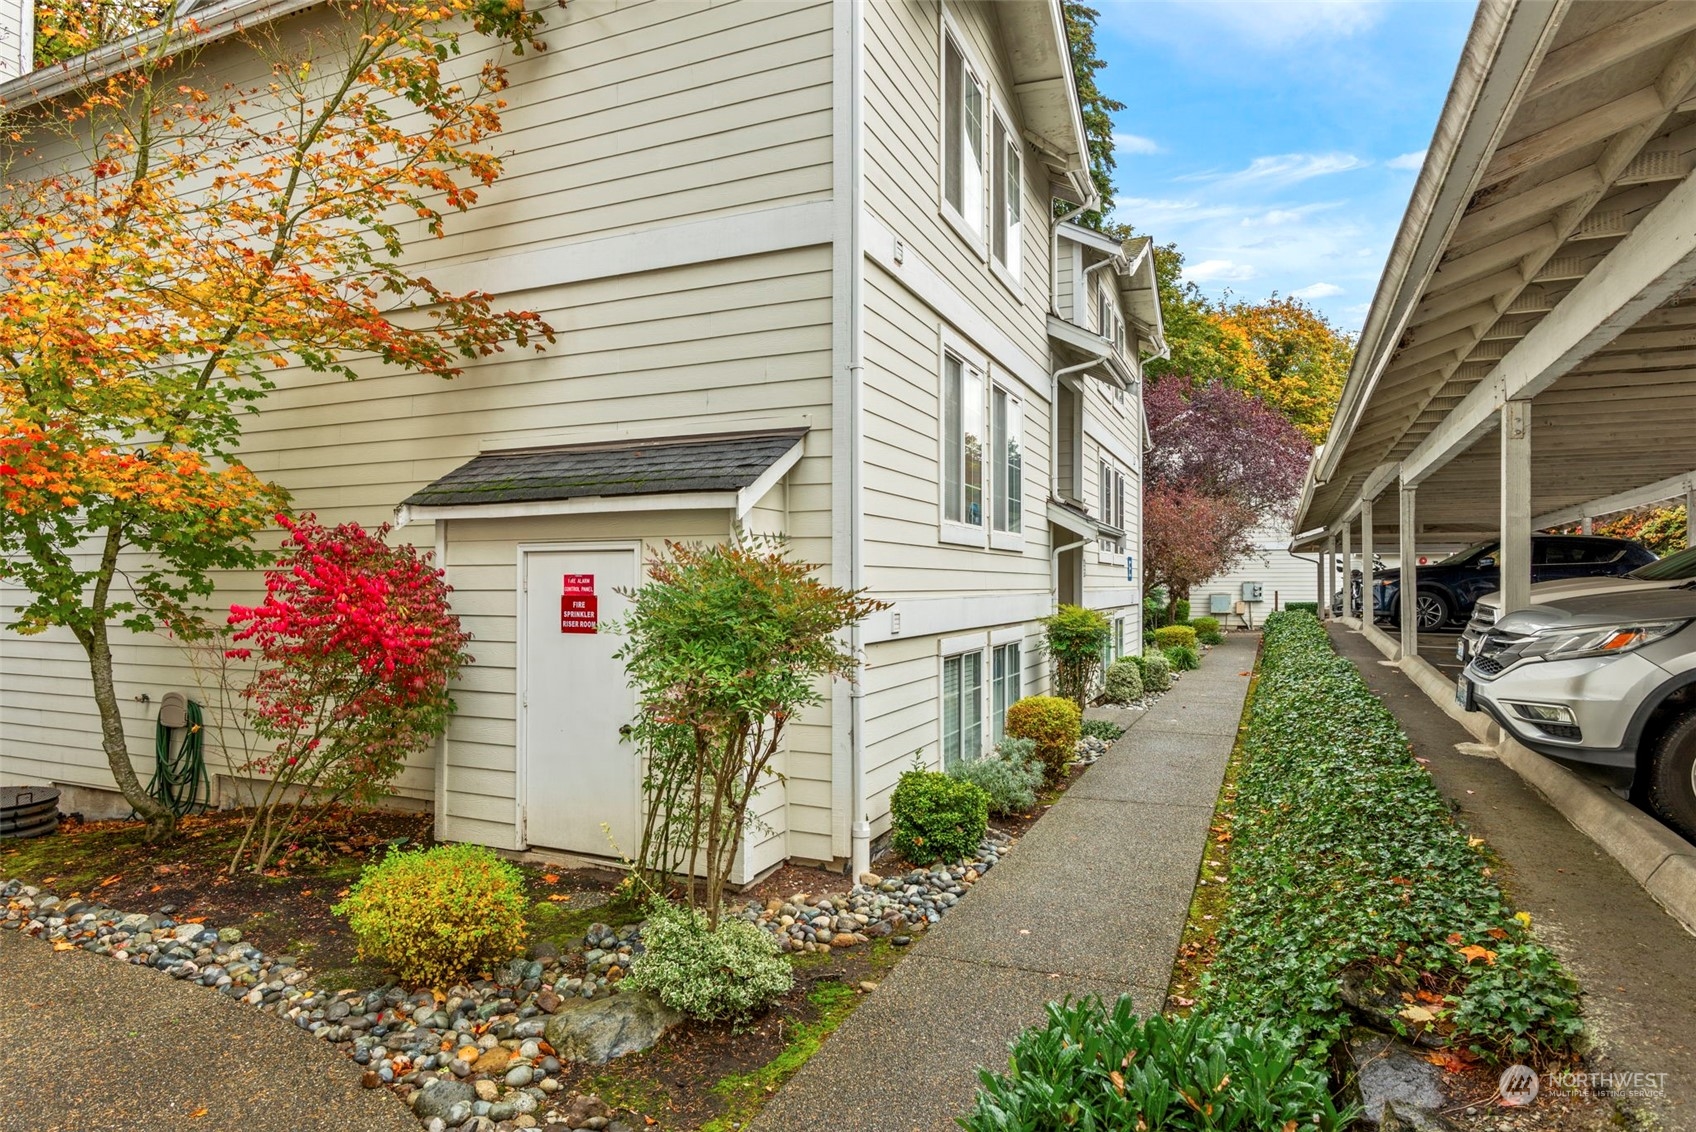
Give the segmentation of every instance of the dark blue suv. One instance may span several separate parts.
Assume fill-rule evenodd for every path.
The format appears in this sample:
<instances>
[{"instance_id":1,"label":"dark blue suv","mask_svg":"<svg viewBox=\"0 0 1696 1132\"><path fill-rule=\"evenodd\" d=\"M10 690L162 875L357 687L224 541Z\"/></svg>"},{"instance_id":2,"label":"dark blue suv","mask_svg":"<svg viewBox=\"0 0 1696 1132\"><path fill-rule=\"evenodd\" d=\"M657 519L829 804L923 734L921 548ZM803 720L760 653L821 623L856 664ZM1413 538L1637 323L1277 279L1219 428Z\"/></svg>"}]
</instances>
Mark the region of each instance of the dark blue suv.
<instances>
[{"instance_id":1,"label":"dark blue suv","mask_svg":"<svg viewBox=\"0 0 1696 1132\"><path fill-rule=\"evenodd\" d=\"M1430 631L1470 617L1476 599L1500 588L1498 557L1499 539L1492 539L1469 547L1433 565L1417 567L1417 614L1419 631ZM1538 534L1532 537L1532 583L1584 576L1621 575L1657 560L1653 552L1629 540L1591 536ZM1400 570L1390 569L1376 572L1373 581L1373 609L1376 620L1399 620L1400 592Z\"/></svg>"}]
</instances>

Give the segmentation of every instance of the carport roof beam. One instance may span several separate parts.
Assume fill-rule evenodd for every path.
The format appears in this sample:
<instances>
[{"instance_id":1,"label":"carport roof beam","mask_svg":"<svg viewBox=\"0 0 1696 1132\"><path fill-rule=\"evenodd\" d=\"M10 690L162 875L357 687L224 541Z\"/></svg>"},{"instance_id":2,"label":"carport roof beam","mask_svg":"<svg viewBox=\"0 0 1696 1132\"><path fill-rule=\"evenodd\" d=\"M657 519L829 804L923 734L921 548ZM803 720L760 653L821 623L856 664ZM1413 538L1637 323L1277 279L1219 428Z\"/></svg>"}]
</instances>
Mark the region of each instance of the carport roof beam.
<instances>
[{"instance_id":1,"label":"carport roof beam","mask_svg":"<svg viewBox=\"0 0 1696 1132\"><path fill-rule=\"evenodd\" d=\"M1533 530L1568 525L1586 518L1606 515L1644 505L1684 496L1696 487L1696 470L1629 490L1539 515L1532 520Z\"/></svg>"},{"instance_id":2,"label":"carport roof beam","mask_svg":"<svg viewBox=\"0 0 1696 1132\"><path fill-rule=\"evenodd\" d=\"M1501 408L1505 401L1532 398L1634 325L1639 319L1696 279L1696 228L1689 220L1696 212L1696 176L1688 176L1558 304L1556 308L1510 350L1479 385L1402 462L1403 480L1417 485L1495 426Z\"/></svg>"}]
</instances>

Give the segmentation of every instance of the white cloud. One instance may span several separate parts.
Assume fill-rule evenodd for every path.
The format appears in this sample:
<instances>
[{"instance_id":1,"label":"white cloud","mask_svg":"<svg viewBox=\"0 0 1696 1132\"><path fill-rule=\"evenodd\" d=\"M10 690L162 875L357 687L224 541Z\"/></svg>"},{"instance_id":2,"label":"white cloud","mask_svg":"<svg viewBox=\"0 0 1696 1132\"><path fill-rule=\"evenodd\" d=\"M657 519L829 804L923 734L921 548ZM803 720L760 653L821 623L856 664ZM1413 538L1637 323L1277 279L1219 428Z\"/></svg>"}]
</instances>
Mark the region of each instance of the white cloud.
<instances>
[{"instance_id":1,"label":"white cloud","mask_svg":"<svg viewBox=\"0 0 1696 1132\"><path fill-rule=\"evenodd\" d=\"M1344 293L1344 289L1334 284L1326 282L1318 282L1290 292L1292 297L1309 300L1331 297Z\"/></svg>"},{"instance_id":2,"label":"white cloud","mask_svg":"<svg viewBox=\"0 0 1696 1132\"><path fill-rule=\"evenodd\" d=\"M1112 136L1115 152L1121 154L1156 154L1164 152L1164 148L1151 138L1135 134L1115 132Z\"/></svg>"},{"instance_id":3,"label":"white cloud","mask_svg":"<svg viewBox=\"0 0 1696 1132\"><path fill-rule=\"evenodd\" d=\"M1375 27L1383 17L1385 5L1377 0L1205 0L1178 5L1102 4L1104 18L1134 20L1139 32L1199 50L1216 49L1218 36L1226 36L1266 50L1287 50L1299 46L1347 40Z\"/></svg>"},{"instance_id":4,"label":"white cloud","mask_svg":"<svg viewBox=\"0 0 1696 1132\"><path fill-rule=\"evenodd\" d=\"M1306 154L1296 153L1255 157L1246 168L1231 172L1211 172L1194 174L1174 179L1186 181L1206 181L1221 189L1265 189L1285 187L1318 177L1333 175L1365 168L1371 163L1350 153Z\"/></svg>"},{"instance_id":5,"label":"white cloud","mask_svg":"<svg viewBox=\"0 0 1696 1132\"><path fill-rule=\"evenodd\" d=\"M1388 168L1403 170L1418 170L1423 166L1427 151L1422 149L1397 156L1388 160L1385 164Z\"/></svg>"},{"instance_id":6,"label":"white cloud","mask_svg":"<svg viewBox=\"0 0 1696 1132\"><path fill-rule=\"evenodd\" d=\"M1185 267L1183 273L1186 279L1197 283L1212 282L1240 282L1254 278L1258 273L1252 265L1237 262L1227 259L1209 259Z\"/></svg>"}]
</instances>

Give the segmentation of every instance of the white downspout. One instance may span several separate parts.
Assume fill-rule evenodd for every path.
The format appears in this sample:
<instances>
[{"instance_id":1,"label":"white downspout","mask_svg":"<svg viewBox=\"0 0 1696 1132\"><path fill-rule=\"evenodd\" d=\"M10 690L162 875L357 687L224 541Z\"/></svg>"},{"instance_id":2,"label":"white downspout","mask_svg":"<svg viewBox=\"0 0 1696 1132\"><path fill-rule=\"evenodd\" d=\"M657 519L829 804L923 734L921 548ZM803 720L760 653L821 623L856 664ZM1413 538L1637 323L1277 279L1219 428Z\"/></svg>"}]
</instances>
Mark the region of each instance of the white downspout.
<instances>
[{"instance_id":1,"label":"white downspout","mask_svg":"<svg viewBox=\"0 0 1696 1132\"><path fill-rule=\"evenodd\" d=\"M848 521L849 583L852 590L864 589L863 519L864 507L863 495L864 241L863 223L864 189L864 17L856 4L851 10L849 82L849 149L850 225L846 234L849 244L848 365L849 399L850 503ZM850 651L862 667L850 689L850 778L851 782L850 871L855 881L870 868L871 833L865 783L864 650L862 626L856 622L849 630Z\"/></svg>"}]
</instances>

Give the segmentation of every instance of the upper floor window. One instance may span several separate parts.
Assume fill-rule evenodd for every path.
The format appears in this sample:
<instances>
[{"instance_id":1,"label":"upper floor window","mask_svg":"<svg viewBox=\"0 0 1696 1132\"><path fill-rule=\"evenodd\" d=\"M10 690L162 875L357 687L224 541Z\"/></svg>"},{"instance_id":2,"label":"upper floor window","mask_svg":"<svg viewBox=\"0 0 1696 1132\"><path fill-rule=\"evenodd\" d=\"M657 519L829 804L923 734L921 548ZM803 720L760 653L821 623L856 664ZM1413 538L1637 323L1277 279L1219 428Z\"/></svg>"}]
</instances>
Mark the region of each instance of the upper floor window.
<instances>
[{"instance_id":1,"label":"upper floor window","mask_svg":"<svg viewBox=\"0 0 1696 1132\"><path fill-rule=\"evenodd\" d=\"M1018 278L1021 260L1022 158L1020 142L999 114L993 117L991 203L991 251L994 258L1014 279Z\"/></svg>"},{"instance_id":2,"label":"upper floor window","mask_svg":"<svg viewBox=\"0 0 1696 1132\"><path fill-rule=\"evenodd\" d=\"M944 35L943 177L945 202L973 234L981 234L984 184L984 86L972 69L952 35Z\"/></svg>"},{"instance_id":3,"label":"upper floor window","mask_svg":"<svg viewBox=\"0 0 1696 1132\"><path fill-rule=\"evenodd\" d=\"M1022 427L1023 407L1019 397L996 385L991 394L991 452L993 529L998 532L1016 534L1022 530Z\"/></svg>"},{"instance_id":4,"label":"upper floor window","mask_svg":"<svg viewBox=\"0 0 1696 1132\"><path fill-rule=\"evenodd\" d=\"M943 398L944 520L981 529L983 525L984 475L984 406L985 384L982 372L950 351L944 355Z\"/></svg>"},{"instance_id":5,"label":"upper floor window","mask_svg":"<svg viewBox=\"0 0 1696 1132\"><path fill-rule=\"evenodd\" d=\"M1101 549L1116 554L1124 551L1125 509L1127 489L1127 478L1124 472L1104 457L1099 463L1099 480L1098 517L1104 525L1115 529L1120 533L1116 535L1104 533L1100 541Z\"/></svg>"}]
</instances>

